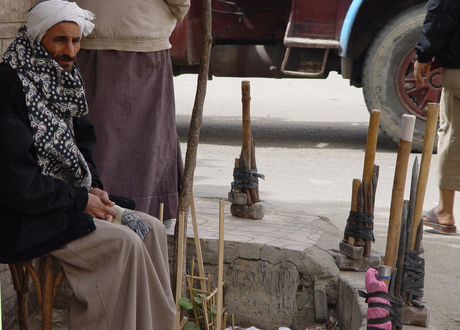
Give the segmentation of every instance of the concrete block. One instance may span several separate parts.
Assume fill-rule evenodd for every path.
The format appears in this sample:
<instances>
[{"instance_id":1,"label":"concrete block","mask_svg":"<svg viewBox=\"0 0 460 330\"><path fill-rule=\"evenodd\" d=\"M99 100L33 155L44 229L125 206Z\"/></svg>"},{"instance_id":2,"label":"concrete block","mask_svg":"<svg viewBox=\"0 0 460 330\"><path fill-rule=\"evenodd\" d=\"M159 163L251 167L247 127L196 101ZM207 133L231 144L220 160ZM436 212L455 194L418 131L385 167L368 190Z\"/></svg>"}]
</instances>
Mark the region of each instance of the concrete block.
<instances>
[{"instance_id":1,"label":"concrete block","mask_svg":"<svg viewBox=\"0 0 460 330\"><path fill-rule=\"evenodd\" d=\"M359 298L357 289L365 290L365 273L349 272L341 272L339 279L339 293L337 305L337 311L339 324L341 330L365 330L367 327L367 320L365 316L367 309L367 305L363 298Z\"/></svg>"},{"instance_id":2,"label":"concrete block","mask_svg":"<svg viewBox=\"0 0 460 330\"><path fill-rule=\"evenodd\" d=\"M340 270L356 271L361 272L366 272L369 267L376 268L380 265L381 259L379 255L375 253L371 252L370 257L364 257L357 259L353 259L343 254L338 254L335 261Z\"/></svg>"},{"instance_id":3,"label":"concrete block","mask_svg":"<svg viewBox=\"0 0 460 330\"><path fill-rule=\"evenodd\" d=\"M315 281L314 288L315 313L315 317L317 322L322 323L329 321L328 309L327 296L326 285L327 283L323 281Z\"/></svg>"},{"instance_id":4,"label":"concrete block","mask_svg":"<svg viewBox=\"0 0 460 330\"><path fill-rule=\"evenodd\" d=\"M402 316L403 320L403 324L408 325L412 325L426 327L429 325L430 317L430 308L426 306L425 307L403 306L403 314Z\"/></svg>"},{"instance_id":5,"label":"concrete block","mask_svg":"<svg viewBox=\"0 0 460 330\"><path fill-rule=\"evenodd\" d=\"M339 244L339 246L340 252L353 259L357 259L363 257L364 249L363 247L359 246L354 246L349 244L342 241Z\"/></svg>"}]
</instances>

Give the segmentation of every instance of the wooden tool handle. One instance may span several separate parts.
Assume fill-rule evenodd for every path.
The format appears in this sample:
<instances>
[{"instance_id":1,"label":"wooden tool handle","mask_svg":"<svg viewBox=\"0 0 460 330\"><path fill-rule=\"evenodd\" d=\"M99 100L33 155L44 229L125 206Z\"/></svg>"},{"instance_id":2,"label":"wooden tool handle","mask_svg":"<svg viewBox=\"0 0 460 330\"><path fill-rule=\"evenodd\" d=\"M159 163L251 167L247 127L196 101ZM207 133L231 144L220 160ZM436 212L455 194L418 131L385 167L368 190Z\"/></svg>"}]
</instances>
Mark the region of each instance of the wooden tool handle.
<instances>
[{"instance_id":1,"label":"wooden tool handle","mask_svg":"<svg viewBox=\"0 0 460 330\"><path fill-rule=\"evenodd\" d=\"M373 177L375 158L377 142L378 134L379 130L380 110L372 110L370 114L370 118L367 138L365 155L362 180L366 182L368 188Z\"/></svg>"},{"instance_id":2,"label":"wooden tool handle","mask_svg":"<svg viewBox=\"0 0 460 330\"><path fill-rule=\"evenodd\" d=\"M423 211L423 206L426 189L429 173L431 163L431 159L438 118L439 108L439 104L429 103L428 106L427 118L425 130L424 141L422 151L422 155L419 174L415 204L414 214L413 231L408 235L412 235L411 244L411 250L414 250L417 233L417 229L420 223Z\"/></svg>"},{"instance_id":3,"label":"wooden tool handle","mask_svg":"<svg viewBox=\"0 0 460 330\"><path fill-rule=\"evenodd\" d=\"M397 253L399 244L404 196L405 184L409 158L411 150L412 139L415 122L415 116L411 115L402 115L400 138L398 146L398 153L397 157L391 203L385 258L384 265L391 266L393 271L396 265Z\"/></svg>"},{"instance_id":4,"label":"wooden tool handle","mask_svg":"<svg viewBox=\"0 0 460 330\"><path fill-rule=\"evenodd\" d=\"M251 131L250 108L250 99L251 101L250 92L250 81L242 81L241 88L242 86L242 106L243 128L243 134L242 149L246 156L249 166L251 165Z\"/></svg>"},{"instance_id":5,"label":"wooden tool handle","mask_svg":"<svg viewBox=\"0 0 460 330\"><path fill-rule=\"evenodd\" d=\"M352 188L352 194L351 207L351 211L352 211L356 212L358 209L358 196L359 188L361 184L361 180L359 179L353 179ZM355 245L356 238L350 236L347 238L348 244L353 245Z\"/></svg>"}]
</instances>

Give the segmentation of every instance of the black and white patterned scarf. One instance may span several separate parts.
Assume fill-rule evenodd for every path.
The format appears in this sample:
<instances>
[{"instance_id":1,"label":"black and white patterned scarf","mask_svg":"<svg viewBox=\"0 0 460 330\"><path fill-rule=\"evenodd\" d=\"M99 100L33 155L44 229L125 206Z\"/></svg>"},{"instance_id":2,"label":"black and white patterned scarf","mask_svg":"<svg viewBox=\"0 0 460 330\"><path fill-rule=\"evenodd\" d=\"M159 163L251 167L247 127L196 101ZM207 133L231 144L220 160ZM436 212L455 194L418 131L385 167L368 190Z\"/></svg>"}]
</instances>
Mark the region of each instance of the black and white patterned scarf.
<instances>
[{"instance_id":1,"label":"black and white patterned scarf","mask_svg":"<svg viewBox=\"0 0 460 330\"><path fill-rule=\"evenodd\" d=\"M38 161L41 168L42 174L49 175L63 180L72 186L90 189L92 180L89 168L75 141L73 126L73 118L86 114L88 111L82 79L78 69L74 67L71 73L66 72L47 52L39 43L28 34L27 29L24 25L20 29L16 38L3 55L3 60L16 71L22 83L26 99L26 103Z\"/></svg>"}]
</instances>

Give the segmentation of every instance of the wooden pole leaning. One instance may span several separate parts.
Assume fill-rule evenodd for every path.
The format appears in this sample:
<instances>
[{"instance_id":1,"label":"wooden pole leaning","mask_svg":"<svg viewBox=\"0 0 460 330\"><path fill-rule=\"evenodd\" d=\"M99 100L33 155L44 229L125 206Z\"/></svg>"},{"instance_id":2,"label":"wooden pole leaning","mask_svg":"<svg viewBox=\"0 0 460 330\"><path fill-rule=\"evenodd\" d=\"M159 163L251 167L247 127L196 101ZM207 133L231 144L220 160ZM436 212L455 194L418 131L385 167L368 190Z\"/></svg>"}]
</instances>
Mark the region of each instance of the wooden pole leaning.
<instances>
[{"instance_id":1,"label":"wooden pole leaning","mask_svg":"<svg viewBox=\"0 0 460 330\"><path fill-rule=\"evenodd\" d=\"M191 191L193 187L194 171L195 171L199 137L202 124L204 102L206 94L207 82L209 75L209 67L211 55L212 41L212 17L211 0L202 0L202 34L203 38L202 49L199 66L199 71L197 81L197 87L193 109L190 123L184 167L184 173L182 183L182 188L180 192L178 210L176 218L178 218L179 212L184 212L185 229L187 226L187 216L189 208ZM178 255L178 222L176 221L174 232L174 247L173 274L177 274L179 256ZM182 277L184 280L181 284L183 294L186 294L185 267L181 265L183 272ZM173 280L172 287L172 291L175 292L175 283ZM180 259L185 261L185 258Z\"/></svg>"},{"instance_id":2,"label":"wooden pole leaning","mask_svg":"<svg viewBox=\"0 0 460 330\"><path fill-rule=\"evenodd\" d=\"M429 103L428 106L427 118L425 130L424 141L422 151L422 156L420 166L414 213L414 218L411 243L411 250L414 250L417 233L417 229L420 224L423 210L423 206L431 162L431 159L438 118L439 108L439 104Z\"/></svg>"},{"instance_id":3,"label":"wooden pole leaning","mask_svg":"<svg viewBox=\"0 0 460 330\"><path fill-rule=\"evenodd\" d=\"M415 122L415 116L406 114L402 116L401 125L400 137L398 145L398 152L395 170L391 204L390 211L388 231L386 249L384 261L384 265L389 266L394 270L396 263L401 229L402 213L404 201L404 192L409 158L411 150L412 141ZM387 287L390 281L386 281Z\"/></svg>"}]
</instances>

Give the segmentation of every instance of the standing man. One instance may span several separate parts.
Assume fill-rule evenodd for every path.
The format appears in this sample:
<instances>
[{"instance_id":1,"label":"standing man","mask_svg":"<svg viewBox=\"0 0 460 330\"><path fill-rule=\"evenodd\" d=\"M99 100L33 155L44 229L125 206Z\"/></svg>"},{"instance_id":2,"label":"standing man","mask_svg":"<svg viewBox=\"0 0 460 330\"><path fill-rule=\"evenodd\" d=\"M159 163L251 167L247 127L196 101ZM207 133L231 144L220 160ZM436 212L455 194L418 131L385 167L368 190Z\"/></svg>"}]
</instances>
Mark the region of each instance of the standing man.
<instances>
[{"instance_id":1,"label":"standing man","mask_svg":"<svg viewBox=\"0 0 460 330\"><path fill-rule=\"evenodd\" d=\"M142 230L136 231L127 226L110 223L116 214L102 184L91 156L95 143L94 128L86 116L88 110L82 80L75 61L82 37L90 33L93 28L93 13L78 7L75 3L64 0L42 0L29 10L27 27L21 27L16 38L2 56L4 62L0 64L0 197L0 263L19 263L50 253L59 259L73 290L70 309L69 330L108 330L172 330L174 326L175 307L170 286L166 234L164 227L156 218L137 212L136 224L142 224Z\"/></svg>"},{"instance_id":2,"label":"standing man","mask_svg":"<svg viewBox=\"0 0 460 330\"><path fill-rule=\"evenodd\" d=\"M455 192L460 190L460 2L456 0L430 0L426 5L427 12L420 41L416 44L415 49L417 56L417 60L414 65L414 75L419 83L424 85L422 73L427 76L433 63L442 68L441 75L443 88L440 107L440 116L438 134L438 173L439 201L438 206L425 213L422 219L424 225L432 227L436 231L442 233L457 233L453 212Z\"/></svg>"},{"instance_id":3,"label":"standing man","mask_svg":"<svg viewBox=\"0 0 460 330\"><path fill-rule=\"evenodd\" d=\"M154 216L158 217L160 203L165 203L164 220L176 218L183 167L175 120L175 105L172 66L169 51L170 45L169 38L177 22L183 19L190 7L190 0L75 0L79 5L95 13L96 17L94 32L82 41L82 48L78 56L80 68L84 79L90 112L89 116L95 127L98 139L98 145L95 150L94 157L109 194L122 195L134 199L136 203L136 209Z\"/></svg>"}]
</instances>

